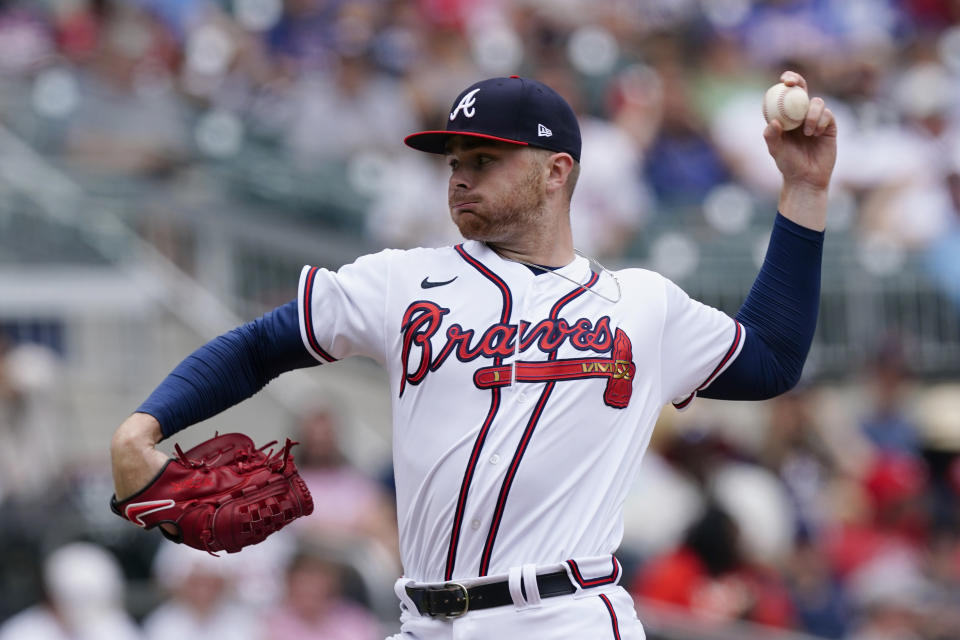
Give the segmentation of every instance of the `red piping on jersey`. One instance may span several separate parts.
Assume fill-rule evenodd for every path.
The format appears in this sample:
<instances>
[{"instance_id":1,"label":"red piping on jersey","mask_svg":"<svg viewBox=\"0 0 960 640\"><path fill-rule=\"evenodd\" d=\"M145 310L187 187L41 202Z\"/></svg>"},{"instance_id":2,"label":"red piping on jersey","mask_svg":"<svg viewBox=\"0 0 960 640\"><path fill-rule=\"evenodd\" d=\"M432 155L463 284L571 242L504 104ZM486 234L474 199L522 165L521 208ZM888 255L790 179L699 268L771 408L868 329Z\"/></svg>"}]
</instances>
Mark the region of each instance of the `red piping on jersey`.
<instances>
[{"instance_id":1,"label":"red piping on jersey","mask_svg":"<svg viewBox=\"0 0 960 640\"><path fill-rule=\"evenodd\" d=\"M605 594L599 594L599 598L602 600L606 607L611 619L612 628L615 640L620 640L621 638L619 630L618 622L615 611L611 603Z\"/></svg>"},{"instance_id":2,"label":"red piping on jersey","mask_svg":"<svg viewBox=\"0 0 960 640\"><path fill-rule=\"evenodd\" d=\"M491 525L481 558L479 576L484 576L488 573L493 548L502 518L508 495L520 463L548 399L557 381L551 381L545 387L524 432L513 458L501 488ZM586 289L593 286L599 278L598 273L592 273L589 282L583 287L579 287L558 300L552 308L549 316L551 320L556 320L562 308L571 301L584 293ZM552 361L556 359L557 351L552 351L547 358Z\"/></svg>"},{"instance_id":3,"label":"red piping on jersey","mask_svg":"<svg viewBox=\"0 0 960 640\"><path fill-rule=\"evenodd\" d=\"M619 575L620 566L615 556L612 556L612 564L613 566L611 574L588 580L584 579L576 563L572 558L566 562L570 567L574 578L582 589L615 583Z\"/></svg>"},{"instance_id":4,"label":"red piping on jersey","mask_svg":"<svg viewBox=\"0 0 960 640\"><path fill-rule=\"evenodd\" d=\"M333 362L337 360L320 347L314 333L312 321L312 289L319 267L312 267L308 272L304 288L304 325L309 345L316 353L329 362Z\"/></svg>"},{"instance_id":5,"label":"red piping on jersey","mask_svg":"<svg viewBox=\"0 0 960 640\"><path fill-rule=\"evenodd\" d=\"M703 383L692 393L679 403L673 403L677 409L682 409L689 405L696 395L696 391L705 389L715 378L736 352L743 336L743 329L740 323L735 320L735 335L730 347L724 356L715 368Z\"/></svg>"},{"instance_id":6,"label":"red piping on jersey","mask_svg":"<svg viewBox=\"0 0 960 640\"><path fill-rule=\"evenodd\" d=\"M490 427L500 407L501 394L499 389L493 389L490 408L474 444L462 482L455 513L448 552L445 574L445 580L451 580L455 566L456 556L466 503L478 459ZM462 258L500 289L503 299L503 308L500 322L505 325L509 323L512 306L512 296L508 286L503 280L484 265L468 254L461 243L454 248ZM494 360L495 367L501 365L504 359L498 355Z\"/></svg>"}]
</instances>

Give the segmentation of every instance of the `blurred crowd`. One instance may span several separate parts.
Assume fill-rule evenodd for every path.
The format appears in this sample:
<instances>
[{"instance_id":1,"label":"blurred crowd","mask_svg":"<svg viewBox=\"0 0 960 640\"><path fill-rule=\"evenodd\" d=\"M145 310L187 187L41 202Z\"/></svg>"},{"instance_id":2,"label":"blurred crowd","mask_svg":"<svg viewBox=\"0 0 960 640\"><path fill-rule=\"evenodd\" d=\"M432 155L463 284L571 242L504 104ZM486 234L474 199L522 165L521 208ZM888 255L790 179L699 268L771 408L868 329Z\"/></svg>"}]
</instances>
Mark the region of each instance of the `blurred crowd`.
<instances>
[{"instance_id":1,"label":"blurred crowd","mask_svg":"<svg viewBox=\"0 0 960 640\"><path fill-rule=\"evenodd\" d=\"M960 297L960 5L950 0L6 0L0 3L0 121L78 180L99 184L119 177L175 187L195 179L197 171L221 176L230 195L315 220L385 246L436 245L456 240L446 216L444 163L402 147L403 135L420 128L441 128L456 92L480 77L515 74L535 76L561 91L581 117L585 150L572 216L578 248L605 261L647 256L670 277L681 277L679 253L646 245L649 230L700 224L712 234L735 236L754 222L767 228L780 183L761 139L761 95L785 68L800 71L837 114L841 137L830 215L831 235L849 237L862 267L877 274L897 272L910 258L959 305ZM624 581L653 620L658 610L683 612L718 627L742 620L842 640L944 640L960 638L960 414L957 387L918 379L907 369L901 346L880 346L861 381L862 402L836 411L835 388L816 382L751 410L762 419L746 438L715 423L708 411L664 415L625 514ZM319 507L314 515L250 552L217 559L172 546L125 525L105 510L110 478L70 466L56 436L56 355L22 342L0 342L0 526L4 557L0 570L0 638L146 638L194 635L210 638L381 638L394 622L396 607L390 585L399 570L389 470L361 470L351 463L338 440L349 420L335 403L305 408L296 418L297 460Z\"/></svg>"},{"instance_id":2,"label":"blurred crowd","mask_svg":"<svg viewBox=\"0 0 960 640\"><path fill-rule=\"evenodd\" d=\"M879 272L895 271L913 251L956 300L960 156L956 142L960 102L955 78L960 71L960 11L951 0L352 0L7 0L0 11L0 79L7 94L0 99L0 118L77 174L183 179L197 166L221 168L236 196L271 202L390 246L435 245L455 239L446 215L443 162L404 150L401 140L411 130L441 127L453 97L470 81L494 75L527 74L552 84L573 104L583 122L583 173L572 206L579 249L607 260L648 254L642 230L694 217L721 234L735 234L774 207L779 181L761 137L760 97L785 68L798 69L837 114L842 139L833 192L832 227L851 232L862 245L864 267Z\"/></svg>"}]
</instances>

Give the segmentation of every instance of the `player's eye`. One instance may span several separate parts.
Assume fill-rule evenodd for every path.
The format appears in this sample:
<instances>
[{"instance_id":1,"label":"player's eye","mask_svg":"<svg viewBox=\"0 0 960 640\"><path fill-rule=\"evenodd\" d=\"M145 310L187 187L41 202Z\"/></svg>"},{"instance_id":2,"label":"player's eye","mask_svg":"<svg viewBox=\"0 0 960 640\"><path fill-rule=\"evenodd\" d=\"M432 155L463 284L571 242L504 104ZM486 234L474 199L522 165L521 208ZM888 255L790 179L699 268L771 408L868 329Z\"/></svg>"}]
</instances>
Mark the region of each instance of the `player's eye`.
<instances>
[{"instance_id":1,"label":"player's eye","mask_svg":"<svg viewBox=\"0 0 960 640\"><path fill-rule=\"evenodd\" d=\"M448 165L451 170L455 170L459 165L459 164L458 160L454 158L450 158L449 160L448 158Z\"/></svg>"}]
</instances>

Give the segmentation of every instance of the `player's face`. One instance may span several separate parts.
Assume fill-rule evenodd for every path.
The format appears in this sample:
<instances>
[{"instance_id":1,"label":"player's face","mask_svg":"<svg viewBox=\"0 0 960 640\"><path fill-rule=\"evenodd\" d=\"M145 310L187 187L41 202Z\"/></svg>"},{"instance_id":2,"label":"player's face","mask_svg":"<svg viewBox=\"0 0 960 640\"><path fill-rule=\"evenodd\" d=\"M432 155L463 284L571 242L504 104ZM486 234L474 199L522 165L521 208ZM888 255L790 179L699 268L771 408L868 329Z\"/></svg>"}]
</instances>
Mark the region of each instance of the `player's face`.
<instances>
[{"instance_id":1,"label":"player's face","mask_svg":"<svg viewBox=\"0 0 960 640\"><path fill-rule=\"evenodd\" d=\"M490 242L500 242L518 237L526 233L535 233L545 214L546 190L546 177L543 164L534 153L519 145L459 137L452 138L446 157L451 173L448 185L448 201L452 219L465 238Z\"/></svg>"}]
</instances>

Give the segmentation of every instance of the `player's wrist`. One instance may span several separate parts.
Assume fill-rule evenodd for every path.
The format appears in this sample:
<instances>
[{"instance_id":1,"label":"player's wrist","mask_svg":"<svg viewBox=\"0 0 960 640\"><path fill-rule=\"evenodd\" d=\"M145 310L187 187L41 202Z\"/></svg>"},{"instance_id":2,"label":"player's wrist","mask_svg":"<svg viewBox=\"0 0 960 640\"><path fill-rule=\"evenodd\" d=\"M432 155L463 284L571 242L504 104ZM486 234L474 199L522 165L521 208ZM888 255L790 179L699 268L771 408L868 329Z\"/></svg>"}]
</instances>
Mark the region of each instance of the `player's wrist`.
<instances>
[{"instance_id":1,"label":"player's wrist","mask_svg":"<svg viewBox=\"0 0 960 640\"><path fill-rule=\"evenodd\" d=\"M114 434L111 447L128 449L137 448L151 448L161 441L163 436L159 421L151 415L137 412L131 415L118 427Z\"/></svg>"},{"instance_id":2,"label":"player's wrist","mask_svg":"<svg viewBox=\"0 0 960 640\"><path fill-rule=\"evenodd\" d=\"M796 223L820 232L825 229L828 194L828 186L813 184L801 181L789 181L785 180L779 197L778 209L782 215Z\"/></svg>"},{"instance_id":3,"label":"player's wrist","mask_svg":"<svg viewBox=\"0 0 960 640\"><path fill-rule=\"evenodd\" d=\"M126 419L114 432L111 442L110 450L116 497L121 500L139 491L167 460L168 456L154 447L162 437L159 422L149 414L135 413Z\"/></svg>"}]
</instances>

